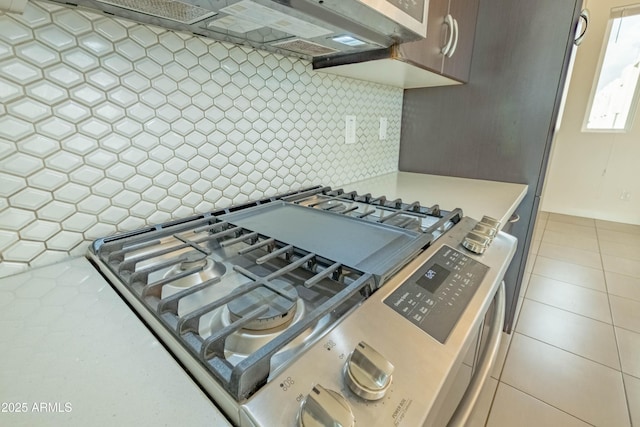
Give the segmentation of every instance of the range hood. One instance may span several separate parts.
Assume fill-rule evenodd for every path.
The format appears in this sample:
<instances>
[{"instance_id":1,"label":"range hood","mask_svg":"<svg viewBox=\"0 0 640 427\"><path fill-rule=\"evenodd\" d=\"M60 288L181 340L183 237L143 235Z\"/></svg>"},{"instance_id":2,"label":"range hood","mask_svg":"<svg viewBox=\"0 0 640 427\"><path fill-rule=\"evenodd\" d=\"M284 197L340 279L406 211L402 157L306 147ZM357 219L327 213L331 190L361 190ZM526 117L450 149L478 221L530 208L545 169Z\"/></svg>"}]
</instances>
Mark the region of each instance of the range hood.
<instances>
[{"instance_id":1,"label":"range hood","mask_svg":"<svg viewBox=\"0 0 640 427\"><path fill-rule=\"evenodd\" d=\"M216 40L245 45L289 56L295 56L307 59L332 57L387 48L395 44L425 38L428 0L179 0L74 0L54 0L55 2L83 7L139 22L181 31L186 31Z\"/></svg>"}]
</instances>

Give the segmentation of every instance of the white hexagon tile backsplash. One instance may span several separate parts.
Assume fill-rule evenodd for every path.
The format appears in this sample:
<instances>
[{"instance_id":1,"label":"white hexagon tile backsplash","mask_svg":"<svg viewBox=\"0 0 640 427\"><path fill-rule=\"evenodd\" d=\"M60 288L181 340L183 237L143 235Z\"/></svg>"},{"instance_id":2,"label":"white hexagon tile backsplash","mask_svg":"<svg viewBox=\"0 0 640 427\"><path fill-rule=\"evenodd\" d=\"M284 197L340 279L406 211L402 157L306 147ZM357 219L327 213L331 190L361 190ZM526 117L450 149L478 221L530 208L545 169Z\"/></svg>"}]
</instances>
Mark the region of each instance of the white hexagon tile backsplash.
<instances>
[{"instance_id":1,"label":"white hexagon tile backsplash","mask_svg":"<svg viewBox=\"0 0 640 427\"><path fill-rule=\"evenodd\" d=\"M335 185L397 170L403 90L311 71L309 62L241 47L45 2L30 1L24 14L0 14L0 278L33 266L48 264L69 256L84 254L90 241L107 235L223 207L313 184ZM344 121L347 114L357 115L357 144L344 145ZM378 141L379 117L388 117L388 138Z\"/></svg>"}]
</instances>

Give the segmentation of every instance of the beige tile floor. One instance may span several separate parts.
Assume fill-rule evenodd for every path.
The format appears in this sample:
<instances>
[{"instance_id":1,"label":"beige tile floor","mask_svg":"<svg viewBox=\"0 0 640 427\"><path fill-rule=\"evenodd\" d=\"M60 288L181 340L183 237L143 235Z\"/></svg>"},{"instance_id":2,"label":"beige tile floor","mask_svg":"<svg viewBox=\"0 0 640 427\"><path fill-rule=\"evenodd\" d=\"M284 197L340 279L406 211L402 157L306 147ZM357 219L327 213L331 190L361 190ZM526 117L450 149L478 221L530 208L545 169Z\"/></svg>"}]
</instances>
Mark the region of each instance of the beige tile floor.
<instances>
[{"instance_id":1,"label":"beige tile floor","mask_svg":"<svg viewBox=\"0 0 640 427\"><path fill-rule=\"evenodd\" d=\"M474 427L538 427L567 426L640 427L640 226L629 225L542 212L539 216L520 298L515 331L510 335L503 334L502 348L491 378L486 384L470 424Z\"/></svg>"}]
</instances>

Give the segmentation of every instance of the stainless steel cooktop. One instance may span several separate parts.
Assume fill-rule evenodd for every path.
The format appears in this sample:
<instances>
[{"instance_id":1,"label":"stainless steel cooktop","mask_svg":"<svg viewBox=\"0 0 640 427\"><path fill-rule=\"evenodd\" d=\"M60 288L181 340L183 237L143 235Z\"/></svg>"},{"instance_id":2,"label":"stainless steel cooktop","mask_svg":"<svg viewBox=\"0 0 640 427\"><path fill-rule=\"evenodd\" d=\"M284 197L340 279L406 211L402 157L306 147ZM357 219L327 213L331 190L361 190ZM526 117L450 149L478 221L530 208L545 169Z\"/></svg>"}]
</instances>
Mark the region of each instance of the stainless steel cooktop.
<instances>
[{"instance_id":1,"label":"stainless steel cooktop","mask_svg":"<svg viewBox=\"0 0 640 427\"><path fill-rule=\"evenodd\" d=\"M90 249L89 257L191 373L233 422L240 425L272 425L273 420L244 420L252 401L262 401L274 392L263 391L274 387L291 388L287 381L290 367L312 349L318 347L325 336L357 313L364 302L390 280L403 275L396 273L456 227L462 216L461 210L443 211L437 206L425 207L416 202L410 203L319 186L305 190L97 240Z\"/></svg>"}]
</instances>

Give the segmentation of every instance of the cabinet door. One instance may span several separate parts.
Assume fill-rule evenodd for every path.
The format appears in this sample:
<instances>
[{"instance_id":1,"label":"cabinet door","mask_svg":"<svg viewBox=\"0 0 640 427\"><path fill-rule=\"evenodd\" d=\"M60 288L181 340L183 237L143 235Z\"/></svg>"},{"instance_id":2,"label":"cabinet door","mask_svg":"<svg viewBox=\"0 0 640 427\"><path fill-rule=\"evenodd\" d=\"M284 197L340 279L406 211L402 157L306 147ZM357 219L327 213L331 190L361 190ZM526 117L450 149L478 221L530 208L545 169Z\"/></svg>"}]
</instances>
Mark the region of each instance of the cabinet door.
<instances>
[{"instance_id":1,"label":"cabinet door","mask_svg":"<svg viewBox=\"0 0 640 427\"><path fill-rule=\"evenodd\" d=\"M478 11L479 0L450 0L449 13L457 21L458 33L458 39L455 52L451 57L447 57L444 61L443 74L449 77L466 82L469 78L470 68Z\"/></svg>"},{"instance_id":2,"label":"cabinet door","mask_svg":"<svg viewBox=\"0 0 640 427\"><path fill-rule=\"evenodd\" d=\"M427 29L427 34L426 39L414 42L404 43L399 46L399 56L437 73L442 73L444 56L441 52L442 47L445 43L448 29L444 24L444 20L448 12L449 0L430 0L429 3Z\"/></svg>"}]
</instances>

